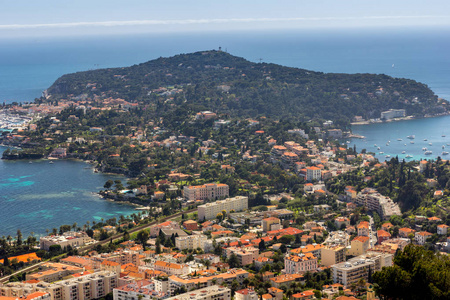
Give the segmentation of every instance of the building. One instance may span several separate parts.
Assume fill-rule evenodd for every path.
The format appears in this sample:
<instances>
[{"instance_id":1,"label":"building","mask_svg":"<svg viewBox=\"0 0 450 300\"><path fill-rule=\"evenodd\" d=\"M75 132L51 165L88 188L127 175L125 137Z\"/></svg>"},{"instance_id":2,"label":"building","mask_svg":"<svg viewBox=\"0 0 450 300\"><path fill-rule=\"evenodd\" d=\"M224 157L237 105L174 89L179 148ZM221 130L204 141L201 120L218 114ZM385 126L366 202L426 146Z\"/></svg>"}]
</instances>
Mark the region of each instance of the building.
<instances>
[{"instance_id":1,"label":"building","mask_svg":"<svg viewBox=\"0 0 450 300\"><path fill-rule=\"evenodd\" d=\"M154 226L150 228L150 235L151 237L155 237L158 236L161 229L180 229L180 224L179 226L178 222L171 221L168 221L161 223Z\"/></svg>"},{"instance_id":2,"label":"building","mask_svg":"<svg viewBox=\"0 0 450 300\"><path fill-rule=\"evenodd\" d=\"M60 280L67 276L84 271L84 269L79 267L57 263L53 263L49 262L41 265L40 271L36 273L26 274L26 280L37 280L45 282L52 282Z\"/></svg>"},{"instance_id":3,"label":"building","mask_svg":"<svg viewBox=\"0 0 450 300\"><path fill-rule=\"evenodd\" d=\"M214 285L211 286L195 290L182 294L172 297L165 299L168 300L231 300L231 289L222 286Z\"/></svg>"},{"instance_id":4,"label":"building","mask_svg":"<svg viewBox=\"0 0 450 300\"><path fill-rule=\"evenodd\" d=\"M346 217L337 217L335 220L335 222L336 228L341 229L343 225L346 227L350 225L350 220Z\"/></svg>"},{"instance_id":5,"label":"building","mask_svg":"<svg viewBox=\"0 0 450 300\"><path fill-rule=\"evenodd\" d=\"M339 283L345 286L349 286L350 284L358 282L361 279L368 280L369 272L374 272L375 262L371 260L362 259L358 257L356 257L346 262L339 263L331 266L333 279L333 283Z\"/></svg>"},{"instance_id":6,"label":"building","mask_svg":"<svg viewBox=\"0 0 450 300\"><path fill-rule=\"evenodd\" d=\"M410 233L411 234L414 235L415 231L415 230L405 227L404 228L400 228L399 231L399 236L402 238L409 238Z\"/></svg>"},{"instance_id":7,"label":"building","mask_svg":"<svg viewBox=\"0 0 450 300\"><path fill-rule=\"evenodd\" d=\"M188 274L190 271L189 265L173 263L162 261L156 261L154 264L154 270L160 271L164 272L169 275L179 275Z\"/></svg>"},{"instance_id":8,"label":"building","mask_svg":"<svg viewBox=\"0 0 450 300\"><path fill-rule=\"evenodd\" d=\"M437 226L437 234L440 235L447 235L449 226L445 224L442 224Z\"/></svg>"},{"instance_id":9,"label":"building","mask_svg":"<svg viewBox=\"0 0 450 300\"><path fill-rule=\"evenodd\" d=\"M369 248L370 244L370 238L367 236L356 236L351 242L351 247L348 251L348 254L354 256L362 255L362 254L366 253Z\"/></svg>"},{"instance_id":10,"label":"building","mask_svg":"<svg viewBox=\"0 0 450 300\"><path fill-rule=\"evenodd\" d=\"M69 246L73 248L79 247L89 242L94 241L84 232L76 232L70 231L65 233L62 235L53 235L42 237L40 239L40 249L49 250L50 246L55 245L60 245L62 249L63 249Z\"/></svg>"},{"instance_id":11,"label":"building","mask_svg":"<svg viewBox=\"0 0 450 300\"><path fill-rule=\"evenodd\" d=\"M358 234L358 236L366 236L368 237L370 233L370 229L369 222L365 221L361 221L357 226Z\"/></svg>"},{"instance_id":12,"label":"building","mask_svg":"<svg viewBox=\"0 0 450 300\"><path fill-rule=\"evenodd\" d=\"M343 134L341 129L331 129L327 130L327 136L332 139L339 139L343 137Z\"/></svg>"},{"instance_id":13,"label":"building","mask_svg":"<svg viewBox=\"0 0 450 300\"><path fill-rule=\"evenodd\" d=\"M167 292L161 291L157 291L155 282L150 281L146 280L139 280L132 283L127 284L113 289L113 300L153 300L154 298L159 299L163 299L168 297Z\"/></svg>"},{"instance_id":14,"label":"building","mask_svg":"<svg viewBox=\"0 0 450 300\"><path fill-rule=\"evenodd\" d=\"M187 201L206 200L214 200L230 196L229 195L229 186L225 184L217 184L211 183L207 184L198 186L185 186L183 190L184 197Z\"/></svg>"},{"instance_id":15,"label":"building","mask_svg":"<svg viewBox=\"0 0 450 300\"><path fill-rule=\"evenodd\" d=\"M307 181L311 181L315 180L319 181L322 179L321 176L321 169L317 167L313 166L306 168L306 179Z\"/></svg>"},{"instance_id":16,"label":"building","mask_svg":"<svg viewBox=\"0 0 450 300\"><path fill-rule=\"evenodd\" d=\"M321 249L325 246L321 244L309 244L305 246L301 246L300 248L292 249L289 253L294 255L298 255L302 253L304 254L306 253L310 253L319 259L321 259Z\"/></svg>"},{"instance_id":17,"label":"building","mask_svg":"<svg viewBox=\"0 0 450 300\"><path fill-rule=\"evenodd\" d=\"M216 218L217 214L222 212L224 209L227 213L233 210L236 212L242 211L248 209L248 197L244 196L238 196L226 199L198 206L198 219L202 221L204 220L208 220Z\"/></svg>"},{"instance_id":18,"label":"building","mask_svg":"<svg viewBox=\"0 0 450 300\"><path fill-rule=\"evenodd\" d=\"M395 203L388 197L384 196L379 193L374 189L370 188L366 188L360 192L355 199L355 203L359 205L364 206L370 211L375 211L379 214L381 218L388 219L394 215L402 215L399 206Z\"/></svg>"},{"instance_id":19,"label":"building","mask_svg":"<svg viewBox=\"0 0 450 300\"><path fill-rule=\"evenodd\" d=\"M321 249L321 264L328 267L329 266L336 264L338 264L345 261L346 256L345 253L346 247L345 247L341 245L328 245L322 248Z\"/></svg>"},{"instance_id":20,"label":"building","mask_svg":"<svg viewBox=\"0 0 450 300\"><path fill-rule=\"evenodd\" d=\"M229 247L224 250L228 259L233 253L237 257L241 266L245 266L252 263L258 258L259 254L259 248L249 247L242 248L238 247Z\"/></svg>"},{"instance_id":21,"label":"building","mask_svg":"<svg viewBox=\"0 0 450 300\"><path fill-rule=\"evenodd\" d=\"M263 231L266 232L274 230L278 230L282 228L280 218L270 217L262 220Z\"/></svg>"},{"instance_id":22,"label":"building","mask_svg":"<svg viewBox=\"0 0 450 300\"><path fill-rule=\"evenodd\" d=\"M284 260L285 264L285 268L284 270L286 274L300 274L304 273L308 271L315 271L317 268L317 259L313 254L309 253L305 253L305 254L302 253L298 255L292 255L286 256Z\"/></svg>"},{"instance_id":23,"label":"building","mask_svg":"<svg viewBox=\"0 0 450 300\"><path fill-rule=\"evenodd\" d=\"M384 241L389 239L391 238L391 234L388 232L384 230L378 230L377 233L377 243L380 244Z\"/></svg>"},{"instance_id":24,"label":"building","mask_svg":"<svg viewBox=\"0 0 450 300\"><path fill-rule=\"evenodd\" d=\"M381 112L381 117L379 117L383 120L389 120L391 119L405 117L406 115L405 109L390 109L387 111Z\"/></svg>"},{"instance_id":25,"label":"building","mask_svg":"<svg viewBox=\"0 0 450 300\"><path fill-rule=\"evenodd\" d=\"M290 299L293 300L316 299L314 295L314 290L308 290L298 293L292 295Z\"/></svg>"},{"instance_id":26,"label":"building","mask_svg":"<svg viewBox=\"0 0 450 300\"><path fill-rule=\"evenodd\" d=\"M293 283L298 282L302 282L304 277L302 276L304 275L296 274L283 274L276 277L270 278L271 286L279 289L279 288L284 285L285 286L289 286Z\"/></svg>"},{"instance_id":27,"label":"building","mask_svg":"<svg viewBox=\"0 0 450 300\"><path fill-rule=\"evenodd\" d=\"M178 249L182 250L187 249L195 249L199 248L203 250L204 250L204 246L206 241L207 241L207 237L206 236L202 234L197 234L199 235L192 235L181 237L176 237L175 240L175 245Z\"/></svg>"},{"instance_id":28,"label":"building","mask_svg":"<svg viewBox=\"0 0 450 300\"><path fill-rule=\"evenodd\" d=\"M258 294L255 292L253 288L248 288L240 290L239 290L235 292L234 300L259 300Z\"/></svg>"},{"instance_id":29,"label":"building","mask_svg":"<svg viewBox=\"0 0 450 300\"><path fill-rule=\"evenodd\" d=\"M419 245L424 245L427 239L431 237L432 235L431 233L423 231L419 232L416 232L415 235L415 242Z\"/></svg>"},{"instance_id":30,"label":"building","mask_svg":"<svg viewBox=\"0 0 450 300\"><path fill-rule=\"evenodd\" d=\"M186 230L195 231L193 230L198 230L198 223L196 221L192 220L188 220L184 222L183 221L183 225Z\"/></svg>"}]
</instances>

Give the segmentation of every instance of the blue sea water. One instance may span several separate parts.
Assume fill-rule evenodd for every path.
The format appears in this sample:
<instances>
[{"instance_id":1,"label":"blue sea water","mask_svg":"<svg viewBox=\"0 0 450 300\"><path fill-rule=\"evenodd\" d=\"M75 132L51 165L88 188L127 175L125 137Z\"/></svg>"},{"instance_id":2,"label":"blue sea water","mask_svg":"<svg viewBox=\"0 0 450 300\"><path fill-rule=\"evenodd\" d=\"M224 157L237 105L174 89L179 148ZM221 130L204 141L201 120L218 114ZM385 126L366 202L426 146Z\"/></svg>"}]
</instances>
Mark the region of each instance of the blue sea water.
<instances>
[{"instance_id":1,"label":"blue sea water","mask_svg":"<svg viewBox=\"0 0 450 300\"><path fill-rule=\"evenodd\" d=\"M110 179L114 180L119 179L125 182L125 177L95 173L89 165L83 162L67 160L59 160L50 165L47 160L21 161L8 161L0 160L0 236L15 235L19 228L25 236L33 232L38 236L45 234L47 229L59 228L60 225L77 223L81 227L88 221L99 221L134 213L134 206L106 201L93 193L102 189L105 182ZM0 151L3 152L6 148L0 146Z\"/></svg>"}]
</instances>

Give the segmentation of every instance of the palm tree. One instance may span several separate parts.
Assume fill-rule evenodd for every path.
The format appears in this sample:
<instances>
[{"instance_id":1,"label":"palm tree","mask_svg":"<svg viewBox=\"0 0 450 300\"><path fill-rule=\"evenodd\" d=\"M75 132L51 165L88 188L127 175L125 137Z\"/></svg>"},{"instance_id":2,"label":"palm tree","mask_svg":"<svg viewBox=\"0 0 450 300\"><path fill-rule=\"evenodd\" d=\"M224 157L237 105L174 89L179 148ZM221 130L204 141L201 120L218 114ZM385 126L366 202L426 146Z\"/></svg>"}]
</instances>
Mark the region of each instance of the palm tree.
<instances>
[{"instance_id":1,"label":"palm tree","mask_svg":"<svg viewBox=\"0 0 450 300\"><path fill-rule=\"evenodd\" d=\"M73 228L74 232L77 227L77 223L75 222L72 226L72 230Z\"/></svg>"}]
</instances>

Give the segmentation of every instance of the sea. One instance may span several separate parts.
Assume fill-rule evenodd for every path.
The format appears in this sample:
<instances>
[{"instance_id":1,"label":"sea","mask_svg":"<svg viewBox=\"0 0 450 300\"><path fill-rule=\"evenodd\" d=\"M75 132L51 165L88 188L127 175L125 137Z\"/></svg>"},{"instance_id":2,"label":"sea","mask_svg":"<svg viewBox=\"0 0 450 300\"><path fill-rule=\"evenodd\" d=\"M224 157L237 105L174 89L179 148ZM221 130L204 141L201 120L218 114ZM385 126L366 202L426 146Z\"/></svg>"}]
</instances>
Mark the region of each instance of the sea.
<instances>
[{"instance_id":1,"label":"sea","mask_svg":"<svg viewBox=\"0 0 450 300\"><path fill-rule=\"evenodd\" d=\"M0 103L29 102L41 96L42 92L63 74L102 68L130 66L160 57L205 50L220 49L254 62L273 63L323 72L346 73L374 73L412 79L425 83L441 98L450 99L450 44L450 28L399 28L358 29L338 29L255 31L168 33L152 33L144 34L62 37L0 38ZM0 161L0 235L14 235L18 229L27 234L31 232L42 234L62 224L82 223L132 213L133 207L109 202L98 198L95 194L111 176L94 173L84 162L70 161L58 161L53 164L43 161L23 162ZM450 116L391 123L353 126L353 132L365 136L364 140L354 139L348 141L349 145L372 152L381 160L388 159L385 155L404 157L409 154L415 159L434 158L441 154L450 142ZM432 155L424 156L424 146L432 151ZM414 144L410 143L409 135L415 135Z\"/></svg>"}]
</instances>

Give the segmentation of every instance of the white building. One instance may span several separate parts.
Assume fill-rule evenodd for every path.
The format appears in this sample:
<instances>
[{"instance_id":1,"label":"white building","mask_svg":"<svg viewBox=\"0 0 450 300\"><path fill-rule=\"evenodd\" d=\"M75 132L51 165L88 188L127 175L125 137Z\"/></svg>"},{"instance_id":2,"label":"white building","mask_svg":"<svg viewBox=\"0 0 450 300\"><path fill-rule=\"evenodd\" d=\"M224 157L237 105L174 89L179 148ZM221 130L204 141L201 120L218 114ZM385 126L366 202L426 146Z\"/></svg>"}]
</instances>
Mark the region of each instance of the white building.
<instances>
[{"instance_id":1,"label":"white building","mask_svg":"<svg viewBox=\"0 0 450 300\"><path fill-rule=\"evenodd\" d=\"M88 242L93 241L85 232L76 232L70 231L65 233L62 235L54 235L42 237L40 239L40 249L49 250L50 246L55 245L60 245L62 249L68 246L75 248L83 245Z\"/></svg>"},{"instance_id":2,"label":"white building","mask_svg":"<svg viewBox=\"0 0 450 300\"><path fill-rule=\"evenodd\" d=\"M207 287L196 290L190 291L187 293L182 294L172 297L166 299L168 300L231 300L231 289L222 286L215 285Z\"/></svg>"},{"instance_id":3,"label":"white building","mask_svg":"<svg viewBox=\"0 0 450 300\"><path fill-rule=\"evenodd\" d=\"M317 258L311 253L301 253L297 255L286 256L284 260L285 266L285 270L284 270L286 274L300 274L305 273L309 271L312 272L317 269Z\"/></svg>"},{"instance_id":4,"label":"white building","mask_svg":"<svg viewBox=\"0 0 450 300\"><path fill-rule=\"evenodd\" d=\"M381 218L388 219L394 215L402 215L399 206L395 203L388 197L384 196L379 193L374 189L370 188L366 188L360 192L357 196L355 200L356 204L364 206L370 211L375 211L379 214Z\"/></svg>"},{"instance_id":5,"label":"white building","mask_svg":"<svg viewBox=\"0 0 450 300\"><path fill-rule=\"evenodd\" d=\"M245 289L239 290L235 292L235 300L259 300L259 296L258 295L254 290L253 288L247 288Z\"/></svg>"},{"instance_id":6,"label":"white building","mask_svg":"<svg viewBox=\"0 0 450 300\"><path fill-rule=\"evenodd\" d=\"M406 116L406 112L405 109L390 109L390 110L382 112L381 113L381 119L389 120L395 118L405 117Z\"/></svg>"},{"instance_id":7,"label":"white building","mask_svg":"<svg viewBox=\"0 0 450 300\"><path fill-rule=\"evenodd\" d=\"M200 248L204 251L204 247L206 240L207 242L207 238L205 235L199 234L197 235L192 235L181 237L176 237L175 240L175 245L177 248L181 250L186 249L195 249Z\"/></svg>"},{"instance_id":8,"label":"white building","mask_svg":"<svg viewBox=\"0 0 450 300\"><path fill-rule=\"evenodd\" d=\"M306 177L307 181L311 181L316 180L320 181L322 178L322 173L320 168L313 166L306 168L307 172Z\"/></svg>"},{"instance_id":9,"label":"white building","mask_svg":"<svg viewBox=\"0 0 450 300\"><path fill-rule=\"evenodd\" d=\"M225 210L228 214L232 209L236 212L242 211L248 209L248 197L244 196L238 196L226 199L198 206L198 218L200 221L212 219L216 218L217 214Z\"/></svg>"}]
</instances>

